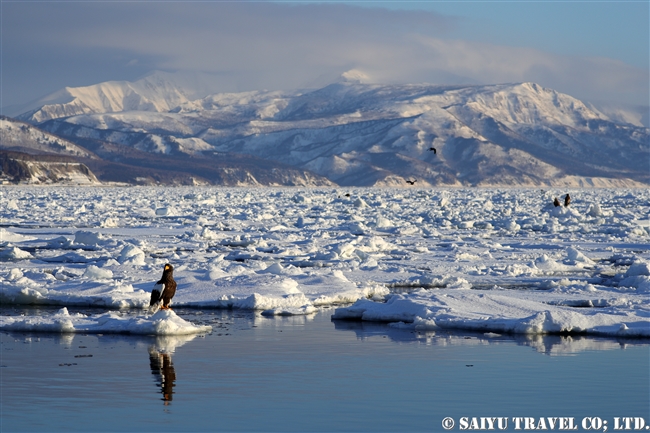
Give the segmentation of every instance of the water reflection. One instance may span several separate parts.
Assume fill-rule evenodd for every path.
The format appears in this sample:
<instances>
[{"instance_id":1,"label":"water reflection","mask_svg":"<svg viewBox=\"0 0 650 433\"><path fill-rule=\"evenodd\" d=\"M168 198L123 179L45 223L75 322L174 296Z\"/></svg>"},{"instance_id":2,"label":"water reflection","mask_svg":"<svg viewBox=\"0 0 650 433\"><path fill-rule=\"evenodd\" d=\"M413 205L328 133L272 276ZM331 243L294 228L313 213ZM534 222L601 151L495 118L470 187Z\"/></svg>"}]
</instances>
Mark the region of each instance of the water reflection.
<instances>
[{"instance_id":1,"label":"water reflection","mask_svg":"<svg viewBox=\"0 0 650 433\"><path fill-rule=\"evenodd\" d=\"M518 345L530 347L539 353L551 356L561 356L572 355L588 351L597 351L620 350L632 346L650 346L650 339L644 338L640 339L595 337L575 335L545 335L505 334L444 330L420 330L411 325L405 324L389 324L374 322L333 320L335 330L350 331L355 333L358 339L364 340L374 338L387 338L397 343L417 343L436 346L466 346L495 345L513 342Z\"/></svg>"},{"instance_id":2,"label":"water reflection","mask_svg":"<svg viewBox=\"0 0 650 433\"><path fill-rule=\"evenodd\" d=\"M328 310L306 317L267 318L251 312L186 309L182 318L213 326L213 332L204 336L164 337L111 334L66 334L0 332L0 387L3 392L3 431L70 431L71 421L78 431L96 430L98 424L111 431L214 431L214 419L203 415L220 407L219 429L225 431L267 431L271 425L277 431L311 431L316 424L323 431L430 431L440 425L443 416L459 417L469 413L542 416L549 413L580 417L597 413L604 419L622 413L637 417L648 411L648 340L623 340L581 337L505 335L417 329L404 325L332 320ZM145 409L164 413L163 418L142 416ZM627 345L639 345L641 350L619 350ZM537 355L581 355L574 358Z\"/></svg>"},{"instance_id":3,"label":"water reflection","mask_svg":"<svg viewBox=\"0 0 650 433\"><path fill-rule=\"evenodd\" d=\"M153 344L149 345L148 350L151 373L154 377L155 382L162 396L161 399L166 407L173 399L174 389L177 377L172 357L176 350L195 338L197 335L185 335L183 336L159 336L155 338Z\"/></svg>"},{"instance_id":4,"label":"water reflection","mask_svg":"<svg viewBox=\"0 0 650 433\"><path fill-rule=\"evenodd\" d=\"M159 387L162 394L162 399L167 406L172 401L173 397L176 375L171 355L167 353L162 353L156 350L155 346L149 346L149 355L151 372L155 377L156 383Z\"/></svg>"}]
</instances>

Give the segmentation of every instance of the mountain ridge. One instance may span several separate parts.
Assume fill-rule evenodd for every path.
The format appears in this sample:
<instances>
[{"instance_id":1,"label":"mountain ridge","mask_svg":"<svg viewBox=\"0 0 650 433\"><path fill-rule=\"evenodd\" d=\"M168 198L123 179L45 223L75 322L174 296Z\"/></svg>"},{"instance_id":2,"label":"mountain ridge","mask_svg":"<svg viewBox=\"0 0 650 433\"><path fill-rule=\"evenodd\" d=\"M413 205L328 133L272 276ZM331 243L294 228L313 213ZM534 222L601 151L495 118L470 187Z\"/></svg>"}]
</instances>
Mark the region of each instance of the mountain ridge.
<instances>
[{"instance_id":1,"label":"mountain ridge","mask_svg":"<svg viewBox=\"0 0 650 433\"><path fill-rule=\"evenodd\" d=\"M76 136L68 140L23 122L2 116L0 122L0 184L10 183L95 185L102 183L145 185L159 184L168 185L277 186L334 186L330 181L311 172L245 155L220 153L198 158L187 155L173 155L155 154L101 140Z\"/></svg>"},{"instance_id":2,"label":"mountain ridge","mask_svg":"<svg viewBox=\"0 0 650 433\"><path fill-rule=\"evenodd\" d=\"M200 74L176 74L159 71L154 71L133 82L123 80L119 81L109 81L81 87L67 87L22 106L22 113L14 113L17 119L38 123L57 118L77 115L97 113L116 113L124 111L147 111L166 112L183 103L205 96L213 91L214 87L210 85L209 80Z\"/></svg>"},{"instance_id":3,"label":"mountain ridge","mask_svg":"<svg viewBox=\"0 0 650 433\"><path fill-rule=\"evenodd\" d=\"M613 186L650 184L649 129L615 121L593 107L568 95L531 83L454 86L422 84L389 85L368 83L360 71L319 89L298 91L259 91L213 94L196 99L182 98L178 89L163 87L150 91L150 95L162 94L165 103L136 101L130 110L106 111L121 107L96 107L92 113L68 115L58 106L42 107L40 112L59 116L41 122L31 113L21 115L46 130L70 139L89 138L156 154L209 158L213 153L246 155L312 172L340 185L363 186L407 185L406 180L417 180L417 186L503 186L574 185Z\"/></svg>"}]
</instances>

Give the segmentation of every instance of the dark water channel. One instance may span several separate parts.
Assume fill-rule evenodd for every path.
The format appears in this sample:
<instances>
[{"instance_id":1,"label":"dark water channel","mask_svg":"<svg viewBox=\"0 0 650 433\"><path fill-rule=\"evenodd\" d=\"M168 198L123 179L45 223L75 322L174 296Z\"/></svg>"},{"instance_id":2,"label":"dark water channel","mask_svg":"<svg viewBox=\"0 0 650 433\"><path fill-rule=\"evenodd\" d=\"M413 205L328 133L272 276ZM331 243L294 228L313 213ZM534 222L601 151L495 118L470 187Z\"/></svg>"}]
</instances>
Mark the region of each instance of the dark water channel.
<instances>
[{"instance_id":1,"label":"dark water channel","mask_svg":"<svg viewBox=\"0 0 650 433\"><path fill-rule=\"evenodd\" d=\"M309 317L263 317L252 312L176 310L177 314L192 322L212 324L213 332L207 336L177 337L155 337L116 335L72 335L0 332L1 432L22 431L318 431L372 432L442 431L442 419L452 417L457 432L460 417L509 417L509 431L514 431L513 417L572 417L581 432L583 417L596 417L608 422L611 431L615 417L640 417L650 424L650 341L585 338L506 336L441 332L420 332L377 324L330 321L332 309Z\"/></svg>"}]
</instances>

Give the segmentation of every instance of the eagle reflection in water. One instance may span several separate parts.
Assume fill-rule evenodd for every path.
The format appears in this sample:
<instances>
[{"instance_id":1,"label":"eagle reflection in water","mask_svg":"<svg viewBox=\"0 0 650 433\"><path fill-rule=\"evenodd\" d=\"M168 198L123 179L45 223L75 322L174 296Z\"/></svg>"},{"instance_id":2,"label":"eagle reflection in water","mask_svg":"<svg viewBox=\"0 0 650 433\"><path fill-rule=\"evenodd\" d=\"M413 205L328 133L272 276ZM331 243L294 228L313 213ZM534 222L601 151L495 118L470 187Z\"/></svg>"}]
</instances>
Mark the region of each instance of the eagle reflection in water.
<instances>
[{"instance_id":1,"label":"eagle reflection in water","mask_svg":"<svg viewBox=\"0 0 650 433\"><path fill-rule=\"evenodd\" d=\"M163 397L164 405L168 405L172 401L173 389L175 385L176 375L171 356L169 353L159 352L153 345L149 349L150 367L152 373L155 377L156 382L159 387Z\"/></svg>"}]
</instances>

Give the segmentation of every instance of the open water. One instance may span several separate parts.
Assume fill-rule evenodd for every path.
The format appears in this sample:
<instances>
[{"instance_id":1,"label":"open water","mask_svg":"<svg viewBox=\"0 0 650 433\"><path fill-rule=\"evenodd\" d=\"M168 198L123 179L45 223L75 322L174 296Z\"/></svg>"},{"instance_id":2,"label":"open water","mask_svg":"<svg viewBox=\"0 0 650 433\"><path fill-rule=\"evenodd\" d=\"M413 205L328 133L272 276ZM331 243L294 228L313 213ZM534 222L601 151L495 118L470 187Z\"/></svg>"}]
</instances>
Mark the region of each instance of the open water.
<instances>
[{"instance_id":1,"label":"open water","mask_svg":"<svg viewBox=\"0 0 650 433\"><path fill-rule=\"evenodd\" d=\"M452 431L459 431L461 417L505 417L510 431L515 430L514 417L535 417L535 426L540 427L539 417L571 417L578 431L583 431L584 417L599 418L612 432L616 418L635 417L650 425L650 342L646 340L620 340L553 336L535 337L439 332L419 332L381 324L331 321L332 309L307 317L265 317L253 312L174 309L184 319L214 326L211 335L173 338L121 335L73 335L0 332L0 431L166 431L345 432L368 431L379 432L442 431L443 418L451 417L455 423ZM45 310L23 309L24 314L42 314ZM4 308L2 314L16 314L22 311Z\"/></svg>"}]
</instances>

